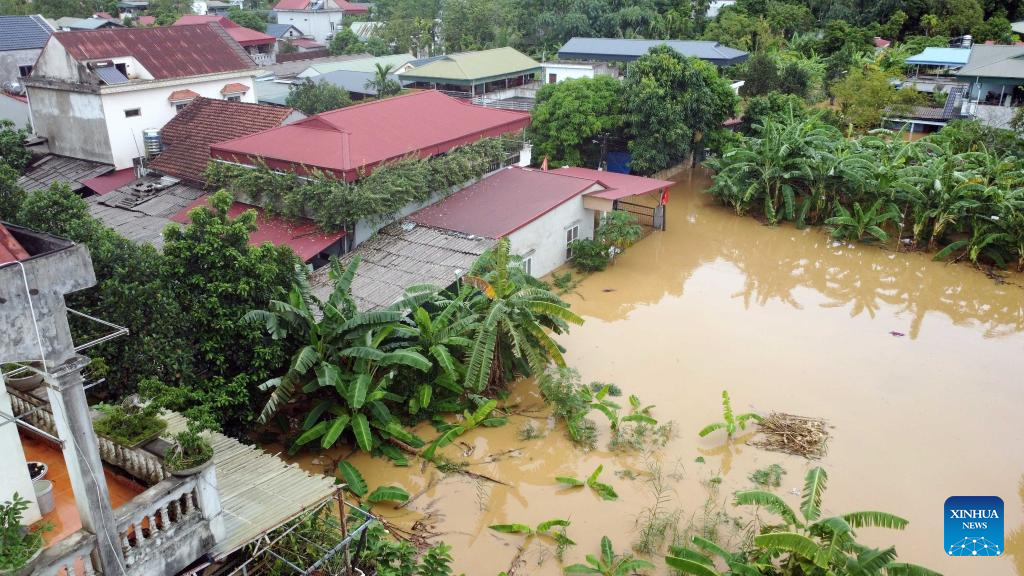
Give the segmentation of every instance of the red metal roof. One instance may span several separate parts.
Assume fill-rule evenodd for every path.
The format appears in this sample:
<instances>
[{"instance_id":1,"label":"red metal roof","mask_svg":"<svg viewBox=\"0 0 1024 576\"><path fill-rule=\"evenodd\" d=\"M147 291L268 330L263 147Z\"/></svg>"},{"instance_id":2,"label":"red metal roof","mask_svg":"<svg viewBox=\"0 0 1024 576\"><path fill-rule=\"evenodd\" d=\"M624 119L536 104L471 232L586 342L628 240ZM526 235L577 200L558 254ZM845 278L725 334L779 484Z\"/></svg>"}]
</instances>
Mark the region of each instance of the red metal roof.
<instances>
[{"instance_id":1,"label":"red metal roof","mask_svg":"<svg viewBox=\"0 0 1024 576\"><path fill-rule=\"evenodd\" d=\"M80 183L99 195L103 195L128 184L136 179L135 168L127 168L115 171L100 176L84 180Z\"/></svg>"},{"instance_id":2,"label":"red metal roof","mask_svg":"<svg viewBox=\"0 0 1024 576\"><path fill-rule=\"evenodd\" d=\"M891 45L891 40L887 40L880 37L873 37L873 43L876 48L885 48Z\"/></svg>"},{"instance_id":3,"label":"red metal roof","mask_svg":"<svg viewBox=\"0 0 1024 576\"><path fill-rule=\"evenodd\" d=\"M4 225L0 222L0 265L28 259L30 256L17 240L10 233Z\"/></svg>"},{"instance_id":4,"label":"red metal roof","mask_svg":"<svg viewBox=\"0 0 1024 576\"><path fill-rule=\"evenodd\" d=\"M231 37L243 46L247 46L269 44L276 42L276 38L255 30L241 26L236 23L225 16L207 15L182 15L172 26L195 25L214 23L220 24Z\"/></svg>"},{"instance_id":5,"label":"red metal roof","mask_svg":"<svg viewBox=\"0 0 1024 576\"><path fill-rule=\"evenodd\" d=\"M163 150L150 164L151 168L165 174L186 180L190 182L205 185L203 174L210 160L210 145L228 138L236 138L279 126L295 111L291 108L204 98L199 97L181 111L162 128L161 135Z\"/></svg>"},{"instance_id":6,"label":"red metal roof","mask_svg":"<svg viewBox=\"0 0 1024 576\"><path fill-rule=\"evenodd\" d=\"M462 190L435 204L414 213L409 217L418 224L489 238L501 238L523 227L557 207L581 195L599 184L593 180L560 174L556 171L545 171L512 167L500 171Z\"/></svg>"},{"instance_id":7,"label":"red metal roof","mask_svg":"<svg viewBox=\"0 0 1024 576\"><path fill-rule=\"evenodd\" d=\"M311 39L300 38L290 40L289 39L290 43L298 47L310 49L321 48L325 47L325 45L316 41Z\"/></svg>"},{"instance_id":8,"label":"red metal roof","mask_svg":"<svg viewBox=\"0 0 1024 576\"><path fill-rule=\"evenodd\" d=\"M249 234L249 245L258 245L268 242L280 246L288 246L305 262L310 260L345 236L345 232L325 233L312 221L305 219L290 221L281 217L268 215L261 208L238 202L234 202L227 212L230 217L236 218L248 209L257 211L257 229ZM203 196L171 218L175 222L186 224L190 222L188 212L194 208L208 205L208 196Z\"/></svg>"},{"instance_id":9,"label":"red metal roof","mask_svg":"<svg viewBox=\"0 0 1024 576\"><path fill-rule=\"evenodd\" d=\"M252 69L257 67L241 46L217 23L202 25L162 27L152 28L119 28L81 31L55 32L51 38L61 43L72 57L79 61L97 60L128 56L134 57L157 80Z\"/></svg>"},{"instance_id":10,"label":"red metal roof","mask_svg":"<svg viewBox=\"0 0 1024 576\"><path fill-rule=\"evenodd\" d=\"M344 0L324 0L337 6L337 8L346 13L356 14L357 13L365 13L369 11L369 7L365 5L351 3ZM313 0L282 0L273 7L274 10L306 10Z\"/></svg>"},{"instance_id":11,"label":"red metal roof","mask_svg":"<svg viewBox=\"0 0 1024 576\"><path fill-rule=\"evenodd\" d=\"M151 16L145 15L144 16L140 16L135 20L139 26L151 26L155 25L156 21L156 16Z\"/></svg>"},{"instance_id":12,"label":"red metal roof","mask_svg":"<svg viewBox=\"0 0 1024 576\"><path fill-rule=\"evenodd\" d=\"M616 200L632 196L661 191L675 185L673 181L660 180L633 175L578 167L564 167L553 171L555 173L596 181L604 185L605 190L591 193L587 196Z\"/></svg>"},{"instance_id":13,"label":"red metal roof","mask_svg":"<svg viewBox=\"0 0 1024 576\"><path fill-rule=\"evenodd\" d=\"M434 91L423 91L352 106L320 114L299 122L257 134L211 145L211 157L251 165L262 161L272 168L306 174L316 169L328 171L351 182L367 174L378 164L408 156L429 157L478 140L524 129L530 122L529 114L476 106Z\"/></svg>"}]
</instances>

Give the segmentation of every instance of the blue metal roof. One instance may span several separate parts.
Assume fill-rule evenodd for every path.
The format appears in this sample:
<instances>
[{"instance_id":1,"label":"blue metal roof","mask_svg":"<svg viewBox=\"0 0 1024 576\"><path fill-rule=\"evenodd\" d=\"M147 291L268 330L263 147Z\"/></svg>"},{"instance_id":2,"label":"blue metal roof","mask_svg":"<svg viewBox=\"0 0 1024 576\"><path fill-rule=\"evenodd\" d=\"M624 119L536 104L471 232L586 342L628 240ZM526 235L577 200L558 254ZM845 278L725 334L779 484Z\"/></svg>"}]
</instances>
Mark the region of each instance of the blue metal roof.
<instances>
[{"instance_id":1,"label":"blue metal roof","mask_svg":"<svg viewBox=\"0 0 1024 576\"><path fill-rule=\"evenodd\" d=\"M664 44L672 48L683 56L698 58L722 66L726 66L740 63L748 58L747 52L729 47L714 41L627 39L607 38L596 38L574 37L561 47L558 53L559 60L588 60L612 62L627 62L635 60L648 53L651 48Z\"/></svg>"},{"instance_id":2,"label":"blue metal roof","mask_svg":"<svg viewBox=\"0 0 1024 576\"><path fill-rule=\"evenodd\" d=\"M928 47L922 52L907 59L905 64L912 65L941 66L958 67L963 66L967 63L971 53L971 48L956 48Z\"/></svg>"},{"instance_id":3,"label":"blue metal roof","mask_svg":"<svg viewBox=\"0 0 1024 576\"><path fill-rule=\"evenodd\" d=\"M43 17L38 15L30 16L0 16L0 51L40 49L44 46L53 31Z\"/></svg>"}]
</instances>

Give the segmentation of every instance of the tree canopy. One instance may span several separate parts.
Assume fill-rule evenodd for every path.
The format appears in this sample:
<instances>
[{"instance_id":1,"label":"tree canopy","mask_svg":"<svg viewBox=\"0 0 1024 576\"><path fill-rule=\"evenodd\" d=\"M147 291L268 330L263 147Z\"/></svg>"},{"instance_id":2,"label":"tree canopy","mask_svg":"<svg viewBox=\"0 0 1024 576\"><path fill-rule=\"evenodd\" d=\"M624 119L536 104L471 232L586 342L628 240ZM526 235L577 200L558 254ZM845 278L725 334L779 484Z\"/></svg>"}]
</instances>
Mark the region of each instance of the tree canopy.
<instances>
[{"instance_id":1,"label":"tree canopy","mask_svg":"<svg viewBox=\"0 0 1024 576\"><path fill-rule=\"evenodd\" d=\"M552 166L596 166L599 159L599 147L593 140L605 133L617 139L622 133L622 83L610 76L599 76L592 78L571 79L555 84L547 84L538 92L529 134L534 147L533 152L535 158L549 157Z\"/></svg>"},{"instance_id":2,"label":"tree canopy","mask_svg":"<svg viewBox=\"0 0 1024 576\"><path fill-rule=\"evenodd\" d=\"M291 87L286 101L287 105L309 115L316 114L345 107L352 103L349 93L342 88L324 81L317 81L308 77L302 82Z\"/></svg>"}]
</instances>

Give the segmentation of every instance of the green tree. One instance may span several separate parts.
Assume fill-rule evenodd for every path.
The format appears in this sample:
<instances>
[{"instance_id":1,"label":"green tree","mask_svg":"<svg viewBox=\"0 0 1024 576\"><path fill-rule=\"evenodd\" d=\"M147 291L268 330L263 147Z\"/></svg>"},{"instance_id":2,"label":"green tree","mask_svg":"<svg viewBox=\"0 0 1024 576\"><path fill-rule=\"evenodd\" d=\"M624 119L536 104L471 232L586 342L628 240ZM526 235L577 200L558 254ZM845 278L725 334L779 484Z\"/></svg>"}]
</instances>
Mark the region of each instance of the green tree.
<instances>
[{"instance_id":1,"label":"green tree","mask_svg":"<svg viewBox=\"0 0 1024 576\"><path fill-rule=\"evenodd\" d=\"M984 21L984 10L979 0L943 0L938 3L939 8L938 13L942 27L947 34L954 36L959 36L970 33Z\"/></svg>"},{"instance_id":2,"label":"green tree","mask_svg":"<svg viewBox=\"0 0 1024 576\"><path fill-rule=\"evenodd\" d=\"M402 89L401 83L393 77L394 66L384 65L376 62L374 77L366 82L365 87L376 91L376 99L381 99L396 95L400 93Z\"/></svg>"},{"instance_id":3,"label":"green tree","mask_svg":"<svg viewBox=\"0 0 1024 576\"><path fill-rule=\"evenodd\" d=\"M331 55L338 55L360 53L364 51L364 45L349 27L343 26L337 30L331 38L328 48Z\"/></svg>"},{"instance_id":4,"label":"green tree","mask_svg":"<svg viewBox=\"0 0 1024 576\"><path fill-rule=\"evenodd\" d=\"M993 41L1000 44L1010 44L1013 39L1013 34L1009 20L1003 16L994 16L977 25L972 29L973 40L976 42Z\"/></svg>"},{"instance_id":5,"label":"green tree","mask_svg":"<svg viewBox=\"0 0 1024 576\"><path fill-rule=\"evenodd\" d=\"M835 97L844 121L858 130L864 131L878 127L885 113L922 103L924 99L914 90L900 90L893 87L890 82L890 75L876 68L872 67L867 69L856 69L832 86L831 91Z\"/></svg>"},{"instance_id":6,"label":"green tree","mask_svg":"<svg viewBox=\"0 0 1024 576\"><path fill-rule=\"evenodd\" d=\"M795 33L805 32L811 29L815 24L815 19L809 8L805 5L786 1L773 0L768 3L767 12L765 16L772 30L784 37L788 37Z\"/></svg>"},{"instance_id":7,"label":"green tree","mask_svg":"<svg viewBox=\"0 0 1024 576\"><path fill-rule=\"evenodd\" d=\"M267 22L264 13L251 10L244 10L234 7L229 10L227 15L228 19L240 26L262 32L266 32Z\"/></svg>"},{"instance_id":8,"label":"green tree","mask_svg":"<svg viewBox=\"0 0 1024 576\"><path fill-rule=\"evenodd\" d=\"M392 52L387 43L381 38L375 35L367 39L363 44L363 51L367 52L377 57L391 54Z\"/></svg>"},{"instance_id":9,"label":"green tree","mask_svg":"<svg viewBox=\"0 0 1024 576\"><path fill-rule=\"evenodd\" d=\"M797 62L789 62L781 71L779 75L778 90L783 93L797 96L805 100L810 95L812 84L811 72Z\"/></svg>"},{"instance_id":10,"label":"green tree","mask_svg":"<svg viewBox=\"0 0 1024 576\"><path fill-rule=\"evenodd\" d=\"M316 114L345 107L352 103L349 93L342 88L324 81L317 81L308 77L303 82L292 85L285 104L308 115Z\"/></svg>"},{"instance_id":11,"label":"green tree","mask_svg":"<svg viewBox=\"0 0 1024 576\"><path fill-rule=\"evenodd\" d=\"M17 216L18 211L26 195L24 191L18 184L19 173L11 167L4 164L0 164L0 221L13 221Z\"/></svg>"},{"instance_id":12,"label":"green tree","mask_svg":"<svg viewBox=\"0 0 1024 576\"><path fill-rule=\"evenodd\" d=\"M31 160L31 152L25 148L24 143L28 134L27 130L17 128L12 121L5 119L0 119L0 163L5 164L19 173L23 172Z\"/></svg>"},{"instance_id":13,"label":"green tree","mask_svg":"<svg viewBox=\"0 0 1024 576\"><path fill-rule=\"evenodd\" d=\"M595 231L595 237L601 242L614 247L620 252L640 240L642 236L642 229L633 216L627 212L620 210L614 210L602 214L600 223Z\"/></svg>"},{"instance_id":14,"label":"green tree","mask_svg":"<svg viewBox=\"0 0 1024 576\"><path fill-rule=\"evenodd\" d=\"M762 51L755 54L747 61L747 71L744 84L740 89L740 93L745 97L760 96L779 89L780 79L778 67L774 59L768 54Z\"/></svg>"},{"instance_id":15,"label":"green tree","mask_svg":"<svg viewBox=\"0 0 1024 576\"><path fill-rule=\"evenodd\" d=\"M692 151L696 151L704 135L717 128L736 112L737 98L728 82L719 76L715 66L701 60L685 58L667 46L658 46L631 64L623 89L623 108L633 171L642 174L651 174L680 162Z\"/></svg>"},{"instance_id":16,"label":"green tree","mask_svg":"<svg viewBox=\"0 0 1024 576\"><path fill-rule=\"evenodd\" d=\"M940 30L942 23L939 16L930 13L922 16L920 20L920 25L926 36L933 36Z\"/></svg>"},{"instance_id":17,"label":"green tree","mask_svg":"<svg viewBox=\"0 0 1024 576\"><path fill-rule=\"evenodd\" d=\"M516 3L509 0L492 0L485 2L477 0L444 0L442 6L443 16L440 29L441 38L446 51L450 53L512 45L518 43L519 35L516 25Z\"/></svg>"},{"instance_id":18,"label":"green tree","mask_svg":"<svg viewBox=\"0 0 1024 576\"><path fill-rule=\"evenodd\" d=\"M622 83L610 76L600 75L593 78L572 79L554 84L547 84L538 91L529 132L534 148L534 156L538 161L547 156L553 166L596 166L599 160L599 145L593 142L603 134L608 134L612 138L618 138L622 131Z\"/></svg>"}]
</instances>

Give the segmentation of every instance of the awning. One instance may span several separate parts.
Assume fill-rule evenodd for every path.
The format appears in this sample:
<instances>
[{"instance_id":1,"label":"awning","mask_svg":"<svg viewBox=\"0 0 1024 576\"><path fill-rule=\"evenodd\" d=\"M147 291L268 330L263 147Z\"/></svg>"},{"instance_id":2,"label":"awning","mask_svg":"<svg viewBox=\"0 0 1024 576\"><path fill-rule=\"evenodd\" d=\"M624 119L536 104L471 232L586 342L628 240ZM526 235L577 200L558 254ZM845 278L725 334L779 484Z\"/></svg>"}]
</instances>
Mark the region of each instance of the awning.
<instances>
[{"instance_id":1,"label":"awning","mask_svg":"<svg viewBox=\"0 0 1024 576\"><path fill-rule=\"evenodd\" d=\"M617 200L632 196L641 195L653 192L657 192L676 185L671 181L654 179L634 175L576 167L566 167L553 170L553 173L560 173L568 175L597 181L606 186L606 190L586 194L586 196L611 200Z\"/></svg>"},{"instance_id":2,"label":"awning","mask_svg":"<svg viewBox=\"0 0 1024 576\"><path fill-rule=\"evenodd\" d=\"M238 202L234 202L228 210L228 217L236 218L250 208L257 212L257 229L249 234L249 245L258 245L268 242L278 246L288 246L305 262L310 260L337 242L346 235L344 230L330 233L322 231L313 221L306 219L289 220L282 217L266 214L262 208ZM172 221L184 224L189 223L188 212L199 206L207 206L209 196L203 196L181 211L171 217Z\"/></svg>"},{"instance_id":3,"label":"awning","mask_svg":"<svg viewBox=\"0 0 1024 576\"><path fill-rule=\"evenodd\" d=\"M959 67L963 66L967 63L971 53L971 49L967 48L950 48L928 47L922 52L907 59L905 64L913 65Z\"/></svg>"}]
</instances>

